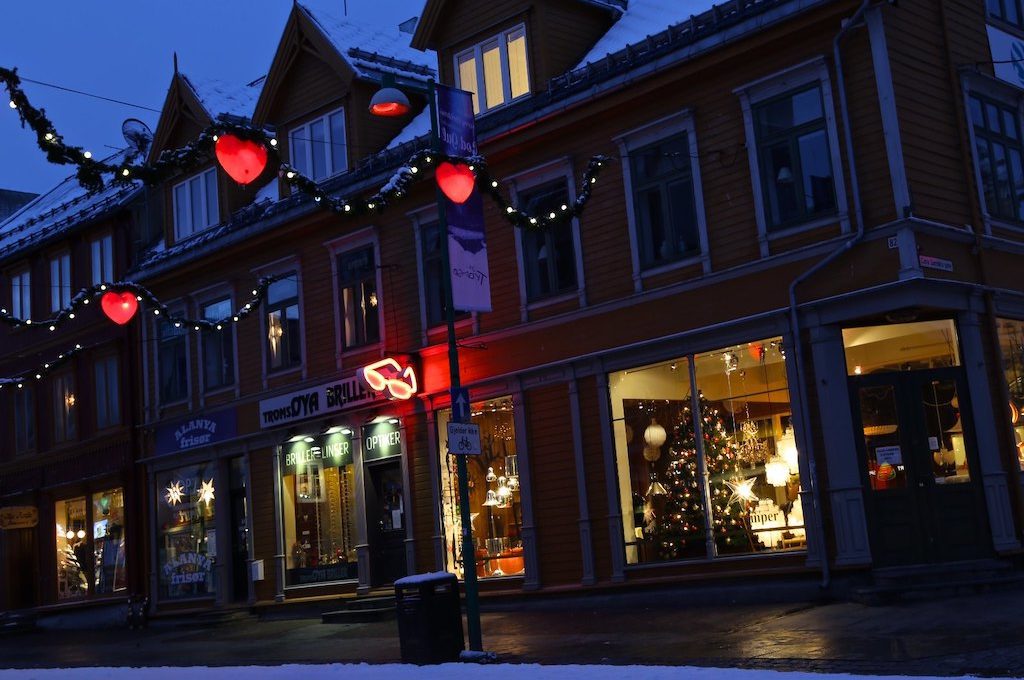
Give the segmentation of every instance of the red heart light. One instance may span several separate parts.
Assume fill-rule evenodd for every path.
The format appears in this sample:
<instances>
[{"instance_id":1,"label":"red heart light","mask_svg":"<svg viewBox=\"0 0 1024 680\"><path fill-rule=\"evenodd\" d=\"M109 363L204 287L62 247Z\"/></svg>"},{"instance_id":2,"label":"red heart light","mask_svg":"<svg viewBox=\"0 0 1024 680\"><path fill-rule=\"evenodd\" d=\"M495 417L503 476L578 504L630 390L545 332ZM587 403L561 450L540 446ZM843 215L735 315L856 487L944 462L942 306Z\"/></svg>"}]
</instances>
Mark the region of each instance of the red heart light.
<instances>
[{"instance_id":1,"label":"red heart light","mask_svg":"<svg viewBox=\"0 0 1024 680\"><path fill-rule=\"evenodd\" d=\"M244 140L230 134L224 134L219 137L215 146L215 150L218 161L227 174L238 183L244 185L250 183L260 175L266 166L268 157L266 147L259 143L251 140Z\"/></svg>"},{"instance_id":2,"label":"red heart light","mask_svg":"<svg viewBox=\"0 0 1024 680\"><path fill-rule=\"evenodd\" d=\"M101 297L101 307L104 313L114 322L119 325L123 325L130 321L138 309L138 304L135 295L129 292L120 292L108 291Z\"/></svg>"},{"instance_id":3,"label":"red heart light","mask_svg":"<svg viewBox=\"0 0 1024 680\"><path fill-rule=\"evenodd\" d=\"M436 179L443 193L454 203L462 204L471 196L475 186L475 177L469 166L461 163L455 164L446 161L439 164L435 172Z\"/></svg>"}]
</instances>

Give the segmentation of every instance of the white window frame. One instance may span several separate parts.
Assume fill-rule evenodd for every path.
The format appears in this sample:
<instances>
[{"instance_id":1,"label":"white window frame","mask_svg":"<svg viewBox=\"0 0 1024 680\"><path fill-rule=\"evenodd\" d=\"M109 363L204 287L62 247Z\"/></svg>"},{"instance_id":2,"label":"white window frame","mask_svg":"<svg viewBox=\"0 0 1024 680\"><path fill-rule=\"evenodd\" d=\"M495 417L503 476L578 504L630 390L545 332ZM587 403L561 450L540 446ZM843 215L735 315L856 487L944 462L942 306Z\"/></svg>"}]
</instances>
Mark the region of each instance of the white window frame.
<instances>
[{"instance_id":1,"label":"white window frame","mask_svg":"<svg viewBox=\"0 0 1024 680\"><path fill-rule=\"evenodd\" d=\"M315 181L319 182L347 171L348 167L348 133L344 107L340 107L288 129L289 158L292 165L296 166L293 154L295 149L292 139L298 136L305 141L306 156L305 161L306 174ZM328 173L322 177L313 176L312 149L313 142L311 131L311 126L318 122L322 122L327 138L327 147L326 159L328 166ZM331 134L330 118L335 115L340 115L342 119L343 138L341 145L344 151L342 155L344 162L343 167L335 167L332 153L335 142Z\"/></svg>"},{"instance_id":2,"label":"white window frame","mask_svg":"<svg viewBox=\"0 0 1024 680\"><path fill-rule=\"evenodd\" d=\"M72 284L71 283L71 262L70 253L65 251L56 255L49 260L50 282L50 311L56 313L70 305Z\"/></svg>"},{"instance_id":3,"label":"white window frame","mask_svg":"<svg viewBox=\"0 0 1024 680\"><path fill-rule=\"evenodd\" d=\"M1010 221L990 213L985 197L980 165L977 153L977 142L970 110L969 99L972 94L977 95L998 101L1007 106L1015 108L1023 131L1024 129L1024 93L1009 85L985 75L973 73L965 73L962 77L962 103L969 140L975 186L983 221L984 234L992 235L993 227L1020 233L1024 228L1020 222Z\"/></svg>"},{"instance_id":4,"label":"white window frame","mask_svg":"<svg viewBox=\"0 0 1024 680\"><path fill-rule=\"evenodd\" d=\"M186 404L190 401L192 392L192 368L191 345L191 333L190 329L184 329L184 336L186 367L185 393L183 397L169 401L164 401L161 389L161 344L160 327L165 320L163 316L153 316L154 366L155 388L155 401L161 408L181 404ZM176 302L169 305L171 316L188 316L182 302Z\"/></svg>"},{"instance_id":5,"label":"white window frame","mask_svg":"<svg viewBox=\"0 0 1024 680\"><path fill-rule=\"evenodd\" d=\"M839 222L842 233L848 233L851 229L836 117L828 68L823 55L813 59L751 82L733 90L740 100L743 116L749 165L755 200L754 204L761 257L771 256L770 245L771 241ZM766 204L757 154L757 142L752 110L755 105L763 101L812 84L820 85L833 174L836 203L836 214L816 219L769 233L767 227Z\"/></svg>"},{"instance_id":6,"label":"white window frame","mask_svg":"<svg viewBox=\"0 0 1024 680\"><path fill-rule=\"evenodd\" d=\"M176 240L182 240L212 227L220 223L219 184L215 168L210 168L187 178L173 186L171 197L175 237ZM209 205L210 197L207 188L207 178L212 172L214 176L214 213L216 221L199 225L192 224L192 202L194 198L189 188L190 182L197 178L200 180L200 190L201 212L205 219L209 212ZM177 197L179 189L184 189L186 216L179 215ZM188 224L184 222L187 216Z\"/></svg>"},{"instance_id":7,"label":"white window frame","mask_svg":"<svg viewBox=\"0 0 1024 680\"><path fill-rule=\"evenodd\" d=\"M578 218L573 218L570 223L572 231L577 281L577 290L555 295L528 303L525 263L522 240L522 228L515 227L515 243L520 301L520 316L523 323L527 322L532 311L576 298L580 308L586 307L586 284L584 274L582 244ZM563 178L567 185L568 206L576 202L576 183L571 159L563 157L511 176L507 180L513 204L518 205L520 195L537 186Z\"/></svg>"},{"instance_id":8,"label":"white window frame","mask_svg":"<svg viewBox=\"0 0 1024 680\"><path fill-rule=\"evenodd\" d=\"M97 403L104 402L107 410L108 420L104 423L100 423L100 411L98 406L95 410L96 418L96 426L98 430L108 429L120 425L122 421L121 400L121 363L118 354L110 354L97 358L93 365L95 396ZM109 381L105 382L107 389L105 393L101 393L99 389L99 381L98 377L101 365L105 366L113 361L115 382L112 386Z\"/></svg>"},{"instance_id":9,"label":"white window frame","mask_svg":"<svg viewBox=\"0 0 1024 680\"><path fill-rule=\"evenodd\" d=\"M285 274L293 272L296 279L299 321L300 363L296 366L272 372L269 369L269 362L267 336L268 330L266 310L266 297L257 308L260 320L260 350L262 386L265 391L268 387L269 381L278 379L282 376L293 376L298 373L304 380L307 376L306 327L304 309L303 274L298 257L288 256L253 269L250 272L257 278Z\"/></svg>"},{"instance_id":10,"label":"white window frame","mask_svg":"<svg viewBox=\"0 0 1024 680\"><path fill-rule=\"evenodd\" d=\"M11 286L11 314L15 317L19 318L23 320L31 319L31 272L29 268L25 267L10 274Z\"/></svg>"},{"instance_id":11,"label":"white window frame","mask_svg":"<svg viewBox=\"0 0 1024 680\"><path fill-rule=\"evenodd\" d=\"M644 288L644 277L651 276L700 263L704 274L711 273L711 264L707 228L694 119L689 108L628 131L614 139L620 149L625 188L625 198L631 250L632 273L635 292L642 292ZM639 227L636 215L630 153L683 133L686 133L690 159L691 180L700 248L700 253L660 266L643 269L640 260Z\"/></svg>"},{"instance_id":12,"label":"white window frame","mask_svg":"<svg viewBox=\"0 0 1024 680\"><path fill-rule=\"evenodd\" d=\"M113 235L108 233L91 241L90 246L91 278L92 285L114 282L113 251Z\"/></svg>"},{"instance_id":13,"label":"white window frame","mask_svg":"<svg viewBox=\"0 0 1024 680\"><path fill-rule=\"evenodd\" d=\"M206 384L205 361L205 345L201 331L197 338L197 343L200 389L199 398L200 406L205 406L205 400L207 396L230 392L234 392L237 397L239 393L239 371L238 338L237 325L229 321L232 335L231 349L234 357L233 366L233 383L211 389ZM204 318L204 308L211 304L227 299L231 311L237 310L235 291L228 285L223 283L208 287L196 292L195 296L197 309L197 318ZM215 330L210 332L219 332Z\"/></svg>"},{"instance_id":14,"label":"white window frame","mask_svg":"<svg viewBox=\"0 0 1024 680\"><path fill-rule=\"evenodd\" d=\"M436 206L429 206L407 213L407 217L412 221L416 254L421 337L421 344L424 346L443 340L442 333L446 331L446 323L428 326L428 306L426 296L426 274L423 256L422 233L424 227L439 221L439 216ZM472 334L479 333L477 312L470 312L462 318L458 318L461 313L456 312L456 330L472 326Z\"/></svg>"},{"instance_id":15,"label":"white window frame","mask_svg":"<svg viewBox=\"0 0 1024 680\"><path fill-rule=\"evenodd\" d=\"M510 104L514 101L532 95L532 85L530 79L531 71L529 50L530 40L527 35L525 23L520 23L485 39L453 55L453 64L456 87L461 88L460 60L468 55L472 56L476 70L477 90L474 94L474 107L477 115L482 115ZM527 82L527 91L513 99L511 88L511 76L508 57L508 37L521 31L526 47L525 51ZM502 80L503 102L492 106L485 106L486 94L486 82L482 57L484 47L488 47L496 42L498 47Z\"/></svg>"},{"instance_id":16,"label":"white window frame","mask_svg":"<svg viewBox=\"0 0 1024 680\"><path fill-rule=\"evenodd\" d=\"M345 357L377 351L387 346L385 312L386 301L384 299L380 240L377 226L370 225L355 232L323 243L328 250L331 264L333 300L334 312L336 366L339 370L345 367ZM376 265L375 277L378 300L378 342L370 343L346 349L343 338L343 325L344 311L341 301L341 291L338 268L338 257L345 254L368 246L373 248Z\"/></svg>"}]
</instances>

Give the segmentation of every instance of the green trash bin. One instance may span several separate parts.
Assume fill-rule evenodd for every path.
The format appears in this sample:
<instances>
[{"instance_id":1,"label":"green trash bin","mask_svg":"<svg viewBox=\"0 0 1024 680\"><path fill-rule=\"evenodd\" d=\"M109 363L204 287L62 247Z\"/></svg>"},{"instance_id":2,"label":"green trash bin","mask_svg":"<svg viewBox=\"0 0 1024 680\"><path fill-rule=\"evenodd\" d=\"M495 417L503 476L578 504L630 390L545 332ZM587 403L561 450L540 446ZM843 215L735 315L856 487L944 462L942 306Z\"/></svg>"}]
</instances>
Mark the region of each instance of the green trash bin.
<instances>
[{"instance_id":1,"label":"green trash bin","mask_svg":"<svg viewBox=\"0 0 1024 680\"><path fill-rule=\"evenodd\" d=\"M444 571L403 577L394 583L402 663L435 664L459 660L464 644L461 607L458 580L454 575Z\"/></svg>"}]
</instances>

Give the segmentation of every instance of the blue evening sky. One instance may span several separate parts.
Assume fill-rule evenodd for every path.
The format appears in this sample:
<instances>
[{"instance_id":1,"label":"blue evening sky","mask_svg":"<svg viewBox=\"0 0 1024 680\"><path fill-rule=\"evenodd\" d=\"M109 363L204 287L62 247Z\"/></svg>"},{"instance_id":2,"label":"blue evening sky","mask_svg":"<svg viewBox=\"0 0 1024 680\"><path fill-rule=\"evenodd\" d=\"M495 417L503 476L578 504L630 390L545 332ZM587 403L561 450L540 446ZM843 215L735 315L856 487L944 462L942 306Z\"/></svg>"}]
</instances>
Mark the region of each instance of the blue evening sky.
<instances>
[{"instance_id":1,"label":"blue evening sky","mask_svg":"<svg viewBox=\"0 0 1024 680\"><path fill-rule=\"evenodd\" d=\"M3 3L0 13L0 66L17 68L24 77L160 109L173 73L172 54L177 51L181 70L193 76L246 83L266 73L292 4L291 0L38 0ZM126 117L140 118L155 130L158 114L27 83L23 84L32 104L43 107L67 142L80 145L102 158L112 151L111 146L124 146L120 125ZM7 107L7 91L0 85L0 188L43 193L73 172L71 166L50 165L36 145L33 133L20 127L16 113ZM425 0L347 0L348 17L369 23L393 26L421 12ZM345 10L345 0L307 0L309 5L329 9L340 17Z\"/></svg>"}]
</instances>

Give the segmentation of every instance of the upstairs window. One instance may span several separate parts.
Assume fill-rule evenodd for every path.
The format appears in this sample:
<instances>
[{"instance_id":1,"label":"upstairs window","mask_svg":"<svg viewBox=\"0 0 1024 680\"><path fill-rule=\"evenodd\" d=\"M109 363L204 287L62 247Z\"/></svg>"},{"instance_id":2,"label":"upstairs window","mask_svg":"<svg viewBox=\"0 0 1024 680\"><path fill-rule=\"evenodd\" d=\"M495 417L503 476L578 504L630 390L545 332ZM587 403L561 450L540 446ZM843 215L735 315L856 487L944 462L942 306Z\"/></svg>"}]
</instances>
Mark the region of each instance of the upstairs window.
<instances>
[{"instance_id":1,"label":"upstairs window","mask_svg":"<svg viewBox=\"0 0 1024 680\"><path fill-rule=\"evenodd\" d=\"M769 231L782 229L835 213L837 209L828 127L825 116L820 82L810 86L760 102L752 110L767 227Z\"/></svg>"},{"instance_id":2,"label":"upstairs window","mask_svg":"<svg viewBox=\"0 0 1024 680\"><path fill-rule=\"evenodd\" d=\"M474 113L482 113L526 95L530 92L525 25L519 25L478 44L455 56L456 85L462 89L473 93Z\"/></svg>"},{"instance_id":3,"label":"upstairs window","mask_svg":"<svg viewBox=\"0 0 1024 680\"><path fill-rule=\"evenodd\" d=\"M978 166L985 209L989 216L1012 221L1024 221L1024 171L1022 167L1022 143L1020 123L1016 107L973 94L969 97L970 113L974 135L976 159Z\"/></svg>"},{"instance_id":4,"label":"upstairs window","mask_svg":"<svg viewBox=\"0 0 1024 680\"><path fill-rule=\"evenodd\" d=\"M70 254L64 253L50 260L51 311L57 312L70 305L71 293L70 262Z\"/></svg>"},{"instance_id":5,"label":"upstairs window","mask_svg":"<svg viewBox=\"0 0 1024 680\"><path fill-rule=\"evenodd\" d=\"M76 398L73 373L65 373L55 377L53 384L53 424L54 442L59 443L71 440L76 437Z\"/></svg>"},{"instance_id":6,"label":"upstairs window","mask_svg":"<svg viewBox=\"0 0 1024 680\"><path fill-rule=\"evenodd\" d=\"M630 152L630 166L636 229L641 268L646 269L671 263L699 253L701 249L700 235L695 208L693 174L687 133L678 135Z\"/></svg>"},{"instance_id":7,"label":"upstairs window","mask_svg":"<svg viewBox=\"0 0 1024 680\"><path fill-rule=\"evenodd\" d=\"M11 313L16 317L22 319L31 319L31 288L30 273L27 269L11 275L11 294L12 302Z\"/></svg>"},{"instance_id":8,"label":"upstairs window","mask_svg":"<svg viewBox=\"0 0 1024 680\"><path fill-rule=\"evenodd\" d=\"M216 170L211 168L190 178L173 187L175 237L180 240L220 222Z\"/></svg>"},{"instance_id":9,"label":"upstairs window","mask_svg":"<svg viewBox=\"0 0 1024 680\"><path fill-rule=\"evenodd\" d=\"M13 392L14 410L14 426L15 452L21 454L34 450L36 446L36 432L34 390L29 386L25 386Z\"/></svg>"},{"instance_id":10,"label":"upstairs window","mask_svg":"<svg viewBox=\"0 0 1024 680\"><path fill-rule=\"evenodd\" d=\"M220 330L214 329L203 330L202 339L203 365L203 383L205 390L209 391L232 385L234 381L234 329L231 323L222 326ZM227 297L207 304L202 307L203 319L214 322L230 317L232 313L231 304Z\"/></svg>"},{"instance_id":11,"label":"upstairs window","mask_svg":"<svg viewBox=\"0 0 1024 680\"><path fill-rule=\"evenodd\" d=\"M281 279L275 281L268 287L266 300L268 352L268 368L272 371L284 369L300 365L302 360L297 278L294 271Z\"/></svg>"},{"instance_id":12,"label":"upstairs window","mask_svg":"<svg viewBox=\"0 0 1024 680\"><path fill-rule=\"evenodd\" d=\"M560 224L544 230L521 229L523 265L528 303L577 290L576 260L573 229L572 224ZM562 205L569 203L566 179L559 179L529 189L519 193L519 205L524 212L533 215L560 212Z\"/></svg>"},{"instance_id":13,"label":"upstairs window","mask_svg":"<svg viewBox=\"0 0 1024 680\"><path fill-rule=\"evenodd\" d=\"M162 320L158 325L158 361L160 402L166 404L184 400L188 393L188 375L186 331L183 326Z\"/></svg>"},{"instance_id":14,"label":"upstairs window","mask_svg":"<svg viewBox=\"0 0 1024 680\"><path fill-rule=\"evenodd\" d=\"M376 281L376 269L373 245L338 255L338 271L343 319L343 342L346 349L379 342L380 338L379 323L379 304Z\"/></svg>"},{"instance_id":15,"label":"upstairs window","mask_svg":"<svg viewBox=\"0 0 1024 680\"><path fill-rule=\"evenodd\" d=\"M120 424L121 420L119 398L118 359L115 355L98 360L95 365L96 411L97 430Z\"/></svg>"},{"instance_id":16,"label":"upstairs window","mask_svg":"<svg viewBox=\"0 0 1024 680\"><path fill-rule=\"evenodd\" d=\"M1024 11L1021 0L987 0L986 4L989 15L1019 28L1024 28Z\"/></svg>"},{"instance_id":17,"label":"upstairs window","mask_svg":"<svg viewBox=\"0 0 1024 680\"><path fill-rule=\"evenodd\" d=\"M289 144L291 163L299 172L318 181L345 171L347 167L347 156L344 109L338 109L291 130L289 136Z\"/></svg>"},{"instance_id":18,"label":"upstairs window","mask_svg":"<svg viewBox=\"0 0 1024 680\"><path fill-rule=\"evenodd\" d=\"M442 235L439 223L433 222L423 226L420 231L421 249L423 300L426 324L428 328L440 325L446 321L445 315L443 277L446 273L443 266Z\"/></svg>"},{"instance_id":19,"label":"upstairs window","mask_svg":"<svg viewBox=\"0 0 1024 680\"><path fill-rule=\"evenodd\" d=\"M92 272L91 284L97 285L114 281L112 243L112 236L108 234L91 242L91 262Z\"/></svg>"}]
</instances>

